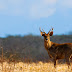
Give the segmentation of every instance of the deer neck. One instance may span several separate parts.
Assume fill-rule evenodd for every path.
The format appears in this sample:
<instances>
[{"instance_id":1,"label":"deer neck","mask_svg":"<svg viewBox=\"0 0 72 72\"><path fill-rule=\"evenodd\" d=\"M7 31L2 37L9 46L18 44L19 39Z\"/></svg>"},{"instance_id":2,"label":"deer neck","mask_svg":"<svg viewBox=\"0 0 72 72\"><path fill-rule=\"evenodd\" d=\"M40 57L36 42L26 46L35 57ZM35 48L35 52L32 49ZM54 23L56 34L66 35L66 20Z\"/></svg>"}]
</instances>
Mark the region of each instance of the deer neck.
<instances>
[{"instance_id":1,"label":"deer neck","mask_svg":"<svg viewBox=\"0 0 72 72\"><path fill-rule=\"evenodd\" d=\"M44 42L45 48L48 50L52 45L52 41L51 43L50 39L46 40L44 38Z\"/></svg>"}]
</instances>

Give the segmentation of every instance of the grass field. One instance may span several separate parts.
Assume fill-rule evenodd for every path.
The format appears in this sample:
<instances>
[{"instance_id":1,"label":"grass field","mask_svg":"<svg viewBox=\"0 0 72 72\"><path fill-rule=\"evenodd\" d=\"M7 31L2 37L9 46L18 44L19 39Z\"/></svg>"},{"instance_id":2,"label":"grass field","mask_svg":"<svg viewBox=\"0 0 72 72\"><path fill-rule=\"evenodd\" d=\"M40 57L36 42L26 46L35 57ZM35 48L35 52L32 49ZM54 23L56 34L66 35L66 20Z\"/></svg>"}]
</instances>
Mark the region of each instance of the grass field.
<instances>
[{"instance_id":1,"label":"grass field","mask_svg":"<svg viewBox=\"0 0 72 72\"><path fill-rule=\"evenodd\" d=\"M44 63L40 61L41 62L35 63L28 63L30 62L26 63L20 62L14 64L13 62L9 63L5 62L2 63L4 64L0 63L0 72L71 72L71 67L69 70L68 67L66 64L59 64L58 66L58 63L56 69L54 68L53 63Z\"/></svg>"}]
</instances>

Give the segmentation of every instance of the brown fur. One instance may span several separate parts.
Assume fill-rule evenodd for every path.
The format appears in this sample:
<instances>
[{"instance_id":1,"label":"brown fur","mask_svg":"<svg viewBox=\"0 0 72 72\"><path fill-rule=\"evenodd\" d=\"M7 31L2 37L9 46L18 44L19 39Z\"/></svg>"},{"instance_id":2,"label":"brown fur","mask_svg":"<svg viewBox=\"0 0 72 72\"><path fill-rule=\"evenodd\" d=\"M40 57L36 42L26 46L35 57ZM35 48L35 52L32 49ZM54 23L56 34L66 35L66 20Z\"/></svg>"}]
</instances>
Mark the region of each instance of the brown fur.
<instances>
[{"instance_id":1,"label":"brown fur","mask_svg":"<svg viewBox=\"0 0 72 72\"><path fill-rule=\"evenodd\" d=\"M65 59L67 64L68 64L68 68L70 65L70 57L72 54L72 43L65 43L61 44L55 43L50 41L50 36L54 35L53 34L53 31L50 32L50 31L46 34L47 33L43 32L40 30L42 36L44 36L44 44L45 48L47 51L49 55L49 57L53 59L54 61L54 67L56 67L56 60L61 59Z\"/></svg>"}]
</instances>

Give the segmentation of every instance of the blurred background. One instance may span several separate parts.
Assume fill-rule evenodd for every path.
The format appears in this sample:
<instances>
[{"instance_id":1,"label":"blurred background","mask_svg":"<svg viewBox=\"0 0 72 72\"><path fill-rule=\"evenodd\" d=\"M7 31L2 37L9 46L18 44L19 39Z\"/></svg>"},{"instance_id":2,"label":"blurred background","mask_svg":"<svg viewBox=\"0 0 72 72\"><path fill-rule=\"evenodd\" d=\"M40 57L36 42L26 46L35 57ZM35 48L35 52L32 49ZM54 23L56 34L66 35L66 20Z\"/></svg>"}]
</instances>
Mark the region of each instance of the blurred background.
<instances>
[{"instance_id":1,"label":"blurred background","mask_svg":"<svg viewBox=\"0 0 72 72\"><path fill-rule=\"evenodd\" d=\"M68 42L72 42L72 0L0 0L0 47L3 47L4 52L4 56L6 60L8 58L12 59L10 57L18 59L20 58L21 59L25 59L23 60L27 59L28 61L28 58L33 61L34 60L46 60L44 59L48 60L48 58L49 58L47 53L44 48L43 41L43 37L40 36L39 26L40 27L46 32L48 32L51 28L52 26L54 29L54 34L51 38L52 41L54 42L61 43ZM1 49L0 51L0 55L2 53Z\"/></svg>"}]
</instances>

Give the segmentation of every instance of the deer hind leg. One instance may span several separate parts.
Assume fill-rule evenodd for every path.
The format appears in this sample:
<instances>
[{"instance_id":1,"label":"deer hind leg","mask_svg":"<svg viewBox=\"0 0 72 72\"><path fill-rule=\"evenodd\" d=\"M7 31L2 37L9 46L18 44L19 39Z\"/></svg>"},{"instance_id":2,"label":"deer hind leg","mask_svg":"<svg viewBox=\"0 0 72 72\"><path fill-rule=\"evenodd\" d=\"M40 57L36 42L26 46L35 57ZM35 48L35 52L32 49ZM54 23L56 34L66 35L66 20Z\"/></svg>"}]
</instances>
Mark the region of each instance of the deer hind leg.
<instances>
[{"instance_id":1,"label":"deer hind leg","mask_svg":"<svg viewBox=\"0 0 72 72\"><path fill-rule=\"evenodd\" d=\"M71 65L70 66L70 62L69 58L66 58L66 62L68 66L68 70L69 69Z\"/></svg>"}]
</instances>

